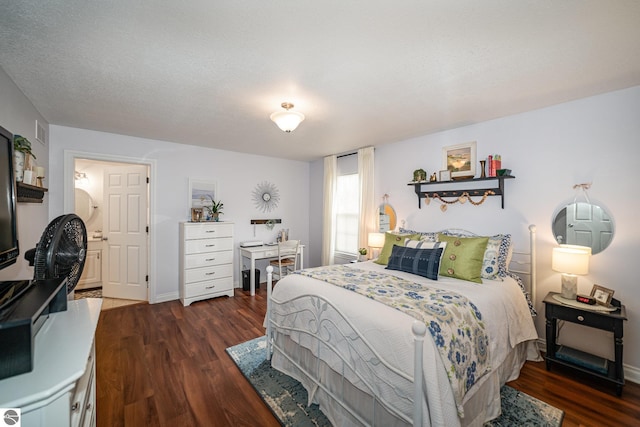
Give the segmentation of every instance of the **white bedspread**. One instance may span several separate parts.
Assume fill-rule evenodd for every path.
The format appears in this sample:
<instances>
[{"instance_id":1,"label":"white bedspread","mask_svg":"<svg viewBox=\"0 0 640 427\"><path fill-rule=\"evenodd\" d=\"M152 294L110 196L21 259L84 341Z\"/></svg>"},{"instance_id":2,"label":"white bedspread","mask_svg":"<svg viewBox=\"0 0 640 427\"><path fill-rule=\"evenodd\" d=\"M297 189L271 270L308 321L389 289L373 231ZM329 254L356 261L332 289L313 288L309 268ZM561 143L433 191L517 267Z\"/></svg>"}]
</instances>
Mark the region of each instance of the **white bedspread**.
<instances>
[{"instance_id":1,"label":"white bedspread","mask_svg":"<svg viewBox=\"0 0 640 427\"><path fill-rule=\"evenodd\" d=\"M299 275L290 275L279 281L274 289L272 298L275 303L282 302L304 295L320 294L342 312L383 359L409 376L413 375L413 338L411 327L414 319L399 311L337 286ZM501 365L511 350L519 343L538 338L525 298L516 282L508 277L503 280L486 280L480 284L442 277L435 281L404 272L386 270L383 266L370 262L354 264L358 269L373 270L395 275L411 281L460 293L472 301L482 314L489 337L491 368L496 369ZM422 406L429 412L426 417L434 425L455 425L459 423L458 414L463 407L456 407L450 384L431 337L428 333L425 341L423 363L425 373L426 399ZM294 334L290 337L313 352L317 345L308 337ZM465 397L463 403L471 399L487 378L481 378L469 391ZM486 402L499 402L499 387L485 387L491 389L492 396L486 396ZM411 403L400 400L396 403L403 413L412 414ZM328 364L339 371L340 360L328 360ZM350 378L356 385L358 379ZM468 414L471 418L477 415Z\"/></svg>"}]
</instances>

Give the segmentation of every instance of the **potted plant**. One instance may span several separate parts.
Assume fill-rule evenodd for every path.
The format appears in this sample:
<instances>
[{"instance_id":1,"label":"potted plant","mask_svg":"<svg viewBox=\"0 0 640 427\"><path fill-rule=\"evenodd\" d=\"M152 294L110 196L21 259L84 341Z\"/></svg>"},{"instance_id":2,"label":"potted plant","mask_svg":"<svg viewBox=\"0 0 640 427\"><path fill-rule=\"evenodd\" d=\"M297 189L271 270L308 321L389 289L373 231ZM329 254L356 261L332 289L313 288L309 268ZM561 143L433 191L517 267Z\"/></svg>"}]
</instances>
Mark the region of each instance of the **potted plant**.
<instances>
[{"instance_id":1,"label":"potted plant","mask_svg":"<svg viewBox=\"0 0 640 427\"><path fill-rule=\"evenodd\" d=\"M215 221L219 221L219 215L224 212L222 211L224 205L223 205L222 201L218 201L216 202L211 196L207 196L210 198L211 202L211 206L203 206L206 208L210 215L214 222Z\"/></svg>"},{"instance_id":2,"label":"potted plant","mask_svg":"<svg viewBox=\"0 0 640 427\"><path fill-rule=\"evenodd\" d=\"M23 181L25 167L29 164L27 156L31 156L35 159L36 158L32 151L31 143L28 139L20 135L14 135L14 158L16 181Z\"/></svg>"},{"instance_id":3,"label":"potted plant","mask_svg":"<svg viewBox=\"0 0 640 427\"><path fill-rule=\"evenodd\" d=\"M362 262L367 260L367 256L368 250L365 248L359 248L358 253L359 251L359 255L358 260Z\"/></svg>"}]
</instances>

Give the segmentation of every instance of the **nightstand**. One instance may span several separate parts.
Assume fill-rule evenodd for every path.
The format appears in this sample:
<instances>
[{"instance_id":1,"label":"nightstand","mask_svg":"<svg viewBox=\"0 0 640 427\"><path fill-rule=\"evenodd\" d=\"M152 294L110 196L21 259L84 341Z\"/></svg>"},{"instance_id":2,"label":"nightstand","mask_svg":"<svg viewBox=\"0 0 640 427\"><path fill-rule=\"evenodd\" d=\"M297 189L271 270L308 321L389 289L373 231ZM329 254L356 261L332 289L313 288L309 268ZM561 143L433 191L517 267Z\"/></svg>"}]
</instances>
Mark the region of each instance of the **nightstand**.
<instances>
[{"instance_id":1,"label":"nightstand","mask_svg":"<svg viewBox=\"0 0 640 427\"><path fill-rule=\"evenodd\" d=\"M618 308L611 312L591 311L585 308L575 307L564 304L552 297L558 293L550 292L543 301L545 305L546 327L546 369L550 370L552 363L567 366L604 380L614 383L616 387L616 394L620 397L624 383L623 360L623 322L627 320L625 306L620 304L618 300L612 299L612 305ZM614 348L615 360L612 361L564 346L558 346L556 342L557 320L562 320L607 331L612 332L614 337Z\"/></svg>"}]
</instances>

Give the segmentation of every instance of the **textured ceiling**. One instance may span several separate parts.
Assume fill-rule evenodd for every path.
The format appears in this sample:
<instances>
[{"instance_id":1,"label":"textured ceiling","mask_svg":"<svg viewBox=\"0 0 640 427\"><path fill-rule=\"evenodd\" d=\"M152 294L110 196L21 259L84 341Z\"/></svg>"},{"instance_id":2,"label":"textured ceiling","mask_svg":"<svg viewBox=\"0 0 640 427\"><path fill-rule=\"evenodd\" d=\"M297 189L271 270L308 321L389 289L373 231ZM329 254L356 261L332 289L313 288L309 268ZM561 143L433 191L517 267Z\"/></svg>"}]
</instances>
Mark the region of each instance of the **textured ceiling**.
<instances>
[{"instance_id":1,"label":"textured ceiling","mask_svg":"<svg viewBox=\"0 0 640 427\"><path fill-rule=\"evenodd\" d=\"M249 0L241 1L77 0L0 0L0 64L49 123L305 161L366 146L392 142L640 84L640 0L478 0L360 1ZM307 118L291 135L281 132L268 118L286 100Z\"/></svg>"}]
</instances>

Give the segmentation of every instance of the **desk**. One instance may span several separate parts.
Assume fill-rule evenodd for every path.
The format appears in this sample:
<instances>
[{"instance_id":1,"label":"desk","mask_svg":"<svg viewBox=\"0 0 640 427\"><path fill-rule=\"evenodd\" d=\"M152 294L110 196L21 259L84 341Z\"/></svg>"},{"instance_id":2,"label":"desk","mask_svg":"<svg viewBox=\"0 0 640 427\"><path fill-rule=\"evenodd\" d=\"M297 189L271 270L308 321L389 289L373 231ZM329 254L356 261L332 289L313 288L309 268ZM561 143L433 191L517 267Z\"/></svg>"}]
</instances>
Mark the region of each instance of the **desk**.
<instances>
[{"instance_id":1,"label":"desk","mask_svg":"<svg viewBox=\"0 0 640 427\"><path fill-rule=\"evenodd\" d=\"M240 270L240 283L242 283L242 258L245 257L250 259L249 275L250 279L250 295L255 295L255 277L254 273L255 267L255 261L258 259L272 259L278 257L278 247L274 245L273 246L261 245L263 246L245 247L239 247L240 258L239 262ZM300 260L299 267L300 269L304 268L304 245L300 244L298 248L298 253Z\"/></svg>"}]
</instances>

